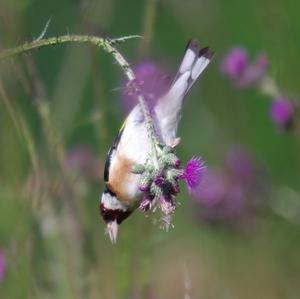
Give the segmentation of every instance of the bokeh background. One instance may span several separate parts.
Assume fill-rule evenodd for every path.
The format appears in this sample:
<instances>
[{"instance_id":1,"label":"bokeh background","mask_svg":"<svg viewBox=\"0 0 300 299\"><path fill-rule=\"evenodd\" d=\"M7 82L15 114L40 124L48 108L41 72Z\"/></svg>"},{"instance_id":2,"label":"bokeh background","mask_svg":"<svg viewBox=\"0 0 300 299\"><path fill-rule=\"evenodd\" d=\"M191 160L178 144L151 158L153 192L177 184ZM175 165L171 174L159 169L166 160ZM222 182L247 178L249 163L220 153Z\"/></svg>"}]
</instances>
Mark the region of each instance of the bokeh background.
<instances>
[{"instance_id":1,"label":"bokeh background","mask_svg":"<svg viewBox=\"0 0 300 299\"><path fill-rule=\"evenodd\" d=\"M99 197L103 187L102 174L106 153L125 115L122 103L123 74L109 55L91 46L83 45L61 45L34 51L28 54L1 62L0 73L0 298L136 298L158 299L173 298L265 298L299 298L300 286L300 136L292 132L279 132L269 116L270 99L255 87L246 89L236 88L229 79L220 72L221 60L231 47L243 46L251 57L263 52L269 59L268 74L288 96L296 100L299 94L300 2L295 0L262 0L258 1L218 0L134 0L130 1L114 0L0 0L0 48L6 49L37 38L50 18L51 22L46 34L50 37L69 33L116 37L124 35L141 34L144 39L128 41L117 47L134 66L148 60L174 75L187 42L192 37L197 38L202 46L208 45L216 51L214 60L186 100L178 135L183 139L177 152L184 162L194 155L202 155L212 176L210 188L202 198L191 198L184 190L179 197L181 204L176 211L173 228L168 232L163 231L141 212L136 212L122 224L117 245L112 245L104 233L104 226L98 214ZM245 165L248 172L239 172Z\"/></svg>"}]
</instances>

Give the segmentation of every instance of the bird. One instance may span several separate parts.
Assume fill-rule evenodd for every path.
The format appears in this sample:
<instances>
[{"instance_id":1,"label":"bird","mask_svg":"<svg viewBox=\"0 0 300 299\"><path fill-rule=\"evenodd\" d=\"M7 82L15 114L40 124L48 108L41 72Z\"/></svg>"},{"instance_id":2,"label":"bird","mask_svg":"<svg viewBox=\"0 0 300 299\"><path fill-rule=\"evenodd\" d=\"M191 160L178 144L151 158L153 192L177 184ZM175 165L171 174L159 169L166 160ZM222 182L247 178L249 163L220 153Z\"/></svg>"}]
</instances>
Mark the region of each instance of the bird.
<instances>
[{"instance_id":1,"label":"bird","mask_svg":"<svg viewBox=\"0 0 300 299\"><path fill-rule=\"evenodd\" d=\"M104 169L104 182L105 186L101 198L99 206L99 212L106 226L106 230L112 242L116 243L119 225L138 207L143 195L139 187L139 175L131 171L133 165L145 163L151 149L151 141L148 134L143 114L140 106L138 103L131 111L126 118L111 147L108 152ZM197 40L191 39L187 45L177 73L172 83L166 92L156 100L154 106L151 111L155 127L160 143L170 146L173 146L178 140L176 136L178 125L181 118L181 112L184 99L188 92L201 74L213 58L214 53L209 47L199 48Z\"/></svg>"}]
</instances>

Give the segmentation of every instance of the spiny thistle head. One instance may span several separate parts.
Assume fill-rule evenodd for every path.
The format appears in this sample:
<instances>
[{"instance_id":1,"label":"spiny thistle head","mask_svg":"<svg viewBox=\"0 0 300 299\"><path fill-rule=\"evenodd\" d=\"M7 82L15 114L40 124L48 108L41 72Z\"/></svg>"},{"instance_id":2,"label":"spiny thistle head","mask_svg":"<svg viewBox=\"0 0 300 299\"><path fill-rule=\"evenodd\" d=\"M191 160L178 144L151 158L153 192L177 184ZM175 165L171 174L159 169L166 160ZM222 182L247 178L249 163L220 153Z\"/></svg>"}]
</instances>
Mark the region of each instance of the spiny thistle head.
<instances>
[{"instance_id":1,"label":"spiny thistle head","mask_svg":"<svg viewBox=\"0 0 300 299\"><path fill-rule=\"evenodd\" d=\"M199 157L194 157L187 163L185 167L180 166L180 160L177 156L174 147L166 146L160 146L158 152L157 163L153 163L153 159L149 158L144 165L137 164L132 168L132 172L136 174L140 174L139 189L144 195L140 203L139 208L143 211L154 210L159 209L162 214L162 226L168 229L171 225L171 217L176 208L176 203L175 199L176 195L180 193L179 181L183 180L186 184L189 191L194 188L197 188L201 182L205 169L204 161ZM168 218L168 222L164 220Z\"/></svg>"}]
</instances>

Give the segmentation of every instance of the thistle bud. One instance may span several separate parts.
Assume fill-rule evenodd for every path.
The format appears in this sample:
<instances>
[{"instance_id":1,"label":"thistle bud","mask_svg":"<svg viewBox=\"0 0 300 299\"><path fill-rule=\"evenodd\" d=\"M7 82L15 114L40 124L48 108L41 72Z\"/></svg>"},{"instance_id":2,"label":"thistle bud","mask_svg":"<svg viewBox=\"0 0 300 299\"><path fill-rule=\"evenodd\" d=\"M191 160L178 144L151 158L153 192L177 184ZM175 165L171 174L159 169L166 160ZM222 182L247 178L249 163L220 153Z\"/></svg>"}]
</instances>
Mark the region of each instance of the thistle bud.
<instances>
[{"instance_id":1,"label":"thistle bud","mask_svg":"<svg viewBox=\"0 0 300 299\"><path fill-rule=\"evenodd\" d=\"M156 198L160 198L162 195L162 191L160 187L155 184L152 184L151 187L150 191L152 195Z\"/></svg>"},{"instance_id":2,"label":"thistle bud","mask_svg":"<svg viewBox=\"0 0 300 299\"><path fill-rule=\"evenodd\" d=\"M173 181L178 179L181 178L184 172L184 170L182 169L169 169L166 173L166 177L169 182L170 180L171 184Z\"/></svg>"},{"instance_id":3,"label":"thistle bud","mask_svg":"<svg viewBox=\"0 0 300 299\"><path fill-rule=\"evenodd\" d=\"M163 154L175 153L174 152L174 148L173 148L170 146L166 146L168 145L164 146L163 150Z\"/></svg>"},{"instance_id":4,"label":"thistle bud","mask_svg":"<svg viewBox=\"0 0 300 299\"><path fill-rule=\"evenodd\" d=\"M142 175L140 179L139 187L140 191L145 192L149 191L150 189L150 188L152 181L152 177L153 179L151 172L145 171Z\"/></svg>"},{"instance_id":5,"label":"thistle bud","mask_svg":"<svg viewBox=\"0 0 300 299\"><path fill-rule=\"evenodd\" d=\"M161 186L165 180L163 176L159 175L154 178L154 182L157 186Z\"/></svg>"},{"instance_id":6,"label":"thistle bud","mask_svg":"<svg viewBox=\"0 0 300 299\"><path fill-rule=\"evenodd\" d=\"M180 166L180 161L177 156L173 153L170 153L166 155L165 154L164 159L168 165L178 167Z\"/></svg>"},{"instance_id":7,"label":"thistle bud","mask_svg":"<svg viewBox=\"0 0 300 299\"><path fill-rule=\"evenodd\" d=\"M132 166L131 171L132 173L137 174L143 174L145 170L145 167L141 164L136 164Z\"/></svg>"},{"instance_id":8,"label":"thistle bud","mask_svg":"<svg viewBox=\"0 0 300 299\"><path fill-rule=\"evenodd\" d=\"M151 209L153 199L154 198L148 195L146 196L144 196L144 197L140 203L139 208L143 211L145 212L149 210L150 209Z\"/></svg>"},{"instance_id":9,"label":"thistle bud","mask_svg":"<svg viewBox=\"0 0 300 299\"><path fill-rule=\"evenodd\" d=\"M177 156L173 153L168 153L164 155L159 159L159 165L160 163L161 167L164 167L168 165L171 166L178 168L180 165L180 161Z\"/></svg>"}]
</instances>

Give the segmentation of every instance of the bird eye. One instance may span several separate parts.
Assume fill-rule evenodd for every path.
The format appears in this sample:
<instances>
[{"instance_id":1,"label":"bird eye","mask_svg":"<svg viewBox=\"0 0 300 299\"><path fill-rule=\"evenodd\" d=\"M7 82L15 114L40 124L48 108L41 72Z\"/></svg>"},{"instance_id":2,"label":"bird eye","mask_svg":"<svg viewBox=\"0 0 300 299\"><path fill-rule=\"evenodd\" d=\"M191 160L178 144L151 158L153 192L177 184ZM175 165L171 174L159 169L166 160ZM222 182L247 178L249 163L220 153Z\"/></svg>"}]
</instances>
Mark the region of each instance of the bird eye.
<instances>
[{"instance_id":1,"label":"bird eye","mask_svg":"<svg viewBox=\"0 0 300 299\"><path fill-rule=\"evenodd\" d=\"M113 215L109 209L105 208L103 204L101 204L100 207L100 214L105 222L108 222L112 220L113 216Z\"/></svg>"},{"instance_id":2,"label":"bird eye","mask_svg":"<svg viewBox=\"0 0 300 299\"><path fill-rule=\"evenodd\" d=\"M100 214L104 217L107 213L107 209L102 205L104 204L101 204L100 209Z\"/></svg>"}]
</instances>

